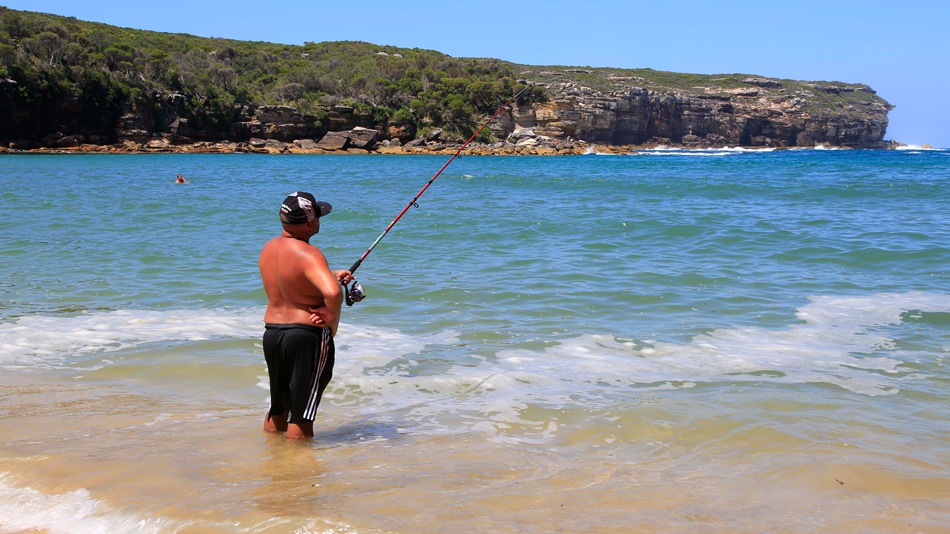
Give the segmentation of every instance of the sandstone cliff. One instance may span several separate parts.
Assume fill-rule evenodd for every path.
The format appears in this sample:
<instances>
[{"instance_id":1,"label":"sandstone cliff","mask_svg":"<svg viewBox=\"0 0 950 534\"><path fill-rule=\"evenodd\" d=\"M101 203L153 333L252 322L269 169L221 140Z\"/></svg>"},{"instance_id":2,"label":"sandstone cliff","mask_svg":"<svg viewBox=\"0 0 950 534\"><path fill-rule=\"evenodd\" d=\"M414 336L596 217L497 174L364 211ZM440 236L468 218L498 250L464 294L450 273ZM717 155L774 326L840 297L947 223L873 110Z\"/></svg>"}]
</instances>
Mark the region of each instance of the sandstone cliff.
<instances>
[{"instance_id":1,"label":"sandstone cliff","mask_svg":"<svg viewBox=\"0 0 950 534\"><path fill-rule=\"evenodd\" d=\"M530 129L536 134L558 138L572 137L594 143L618 145L668 144L696 147L746 146L751 147L811 147L818 145L859 148L884 148L888 111L893 107L863 84L815 83L737 75L701 77L699 85L683 89L664 87L642 76L602 75L599 90L567 78L572 74L591 74L587 70L563 69L559 71L529 72L555 96L551 102L516 110L513 118L516 128Z\"/></svg>"},{"instance_id":2,"label":"sandstone cliff","mask_svg":"<svg viewBox=\"0 0 950 534\"><path fill-rule=\"evenodd\" d=\"M703 84L685 88L665 87L642 76L595 73L584 69L536 70L524 68L525 81L544 88L551 98L545 102L515 105L489 125L498 143L474 146L475 152L568 154L585 152L590 144L619 147L668 145L692 148L741 147L809 147L886 148L887 113L893 107L864 85L823 82L804 82L737 75L702 77ZM417 139L414 126L374 122L373 117L346 106L324 107L320 119L287 106L242 107L235 109L234 119L228 130L217 129L180 113L180 95L164 95L148 109L129 109L116 131L118 143L129 149L168 150L178 146L199 144L197 149L231 151L297 152L370 151L390 152L441 151L458 145L462 139L441 139L439 130ZM61 146L82 144L79 138L52 142ZM156 124L164 125L161 132L147 127Z\"/></svg>"},{"instance_id":3,"label":"sandstone cliff","mask_svg":"<svg viewBox=\"0 0 950 534\"><path fill-rule=\"evenodd\" d=\"M577 82L542 78L559 76L547 72L531 82L544 87L551 96L548 102L514 105L489 125L497 142L489 146L475 145L472 150L488 153L567 154L585 152L590 144L619 147L662 145L701 148L732 146L755 147L813 147L817 145L856 148L886 148L887 113L892 107L866 86L856 85L787 82L748 77L741 80L747 87L704 86L687 90L649 88L635 84L636 79L615 79L608 90L594 89ZM128 109L115 128L114 135L49 133L37 142L12 141L7 144L12 150L38 148L135 151L245 151L278 153L295 152L439 152L458 145L462 139L442 139L438 130L420 138L412 125L377 123L369 116L344 105L324 108L321 119L288 106L235 107L233 121L225 128L205 122L184 110L181 94L156 95L153 105ZM860 96L848 99L839 98L843 94Z\"/></svg>"}]
</instances>

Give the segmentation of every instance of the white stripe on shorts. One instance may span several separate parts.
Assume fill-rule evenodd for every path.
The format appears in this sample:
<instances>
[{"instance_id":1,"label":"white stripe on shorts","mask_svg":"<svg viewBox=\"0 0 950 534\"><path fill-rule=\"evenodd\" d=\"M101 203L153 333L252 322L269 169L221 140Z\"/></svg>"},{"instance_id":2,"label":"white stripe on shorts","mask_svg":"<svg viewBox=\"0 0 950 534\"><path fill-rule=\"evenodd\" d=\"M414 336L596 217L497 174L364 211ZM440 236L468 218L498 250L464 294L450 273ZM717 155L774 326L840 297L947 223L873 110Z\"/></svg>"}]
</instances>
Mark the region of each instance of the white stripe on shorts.
<instances>
[{"instance_id":1,"label":"white stripe on shorts","mask_svg":"<svg viewBox=\"0 0 950 534\"><path fill-rule=\"evenodd\" d=\"M324 327L320 348L320 353L319 360L312 379L312 387L303 416L303 419L311 421L315 418L317 409L319 388L322 375L328 356L330 329Z\"/></svg>"}]
</instances>

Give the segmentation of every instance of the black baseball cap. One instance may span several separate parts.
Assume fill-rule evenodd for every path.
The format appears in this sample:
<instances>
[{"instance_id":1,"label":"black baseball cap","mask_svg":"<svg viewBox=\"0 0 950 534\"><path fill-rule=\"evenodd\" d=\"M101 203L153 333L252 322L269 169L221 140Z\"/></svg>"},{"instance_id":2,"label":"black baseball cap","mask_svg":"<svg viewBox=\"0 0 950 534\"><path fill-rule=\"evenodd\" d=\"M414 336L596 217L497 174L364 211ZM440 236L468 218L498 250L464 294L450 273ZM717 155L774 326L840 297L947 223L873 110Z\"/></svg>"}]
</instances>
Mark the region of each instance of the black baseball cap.
<instances>
[{"instance_id":1,"label":"black baseball cap","mask_svg":"<svg viewBox=\"0 0 950 534\"><path fill-rule=\"evenodd\" d=\"M280 209L280 217L282 222L289 224L303 224L328 214L332 211L332 206L328 203L316 200L312 194L305 192L294 192L287 197L283 202Z\"/></svg>"}]
</instances>

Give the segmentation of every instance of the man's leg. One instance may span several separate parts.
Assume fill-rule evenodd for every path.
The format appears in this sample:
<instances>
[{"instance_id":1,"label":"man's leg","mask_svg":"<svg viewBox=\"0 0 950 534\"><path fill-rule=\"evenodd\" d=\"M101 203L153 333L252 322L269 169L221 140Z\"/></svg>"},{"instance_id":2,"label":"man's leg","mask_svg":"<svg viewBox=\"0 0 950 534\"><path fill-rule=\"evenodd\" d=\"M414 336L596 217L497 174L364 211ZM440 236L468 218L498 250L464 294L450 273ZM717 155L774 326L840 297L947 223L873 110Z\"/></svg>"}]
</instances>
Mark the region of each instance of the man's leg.
<instances>
[{"instance_id":1,"label":"man's leg","mask_svg":"<svg viewBox=\"0 0 950 534\"><path fill-rule=\"evenodd\" d=\"M308 439L313 437L313 422L306 422L306 421L299 424L291 423L287 425L287 439Z\"/></svg>"},{"instance_id":2,"label":"man's leg","mask_svg":"<svg viewBox=\"0 0 950 534\"><path fill-rule=\"evenodd\" d=\"M282 369L283 357L283 348L284 330L266 325L262 340L263 351L268 373L271 402L270 408L266 414L263 429L268 432L286 432L290 404L285 400L289 394L289 371ZM271 412L283 409L282 413L272 414Z\"/></svg>"},{"instance_id":3,"label":"man's leg","mask_svg":"<svg viewBox=\"0 0 950 534\"><path fill-rule=\"evenodd\" d=\"M294 346L296 350L293 356L294 368L290 383L291 396L288 401L293 420L288 422L287 439L305 439L314 437L313 422L324 390L332 375L332 369L334 362L334 347L330 329L307 328L295 330Z\"/></svg>"},{"instance_id":4,"label":"man's leg","mask_svg":"<svg viewBox=\"0 0 950 534\"><path fill-rule=\"evenodd\" d=\"M288 413L284 412L283 414L275 415L267 414L265 415L264 430L270 432L283 432L288 431L288 422L287 424Z\"/></svg>"}]
</instances>

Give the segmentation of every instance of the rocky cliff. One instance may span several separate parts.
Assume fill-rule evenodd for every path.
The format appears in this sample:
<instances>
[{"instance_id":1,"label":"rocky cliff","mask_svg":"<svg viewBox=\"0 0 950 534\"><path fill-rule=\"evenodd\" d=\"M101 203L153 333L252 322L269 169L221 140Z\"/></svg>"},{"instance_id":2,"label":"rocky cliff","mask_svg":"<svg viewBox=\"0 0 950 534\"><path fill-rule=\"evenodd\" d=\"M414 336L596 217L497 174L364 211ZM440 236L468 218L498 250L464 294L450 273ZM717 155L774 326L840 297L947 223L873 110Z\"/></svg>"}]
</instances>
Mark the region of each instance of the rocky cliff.
<instances>
[{"instance_id":1,"label":"rocky cliff","mask_svg":"<svg viewBox=\"0 0 950 534\"><path fill-rule=\"evenodd\" d=\"M510 153L580 153L591 144L614 146L678 146L690 148L741 147L809 147L886 148L885 134L891 106L866 85L769 79L750 76L708 77L705 84L682 89L660 86L640 76L599 76L589 85L571 78L591 71L566 69L559 71L523 71L528 82L544 88L551 98L545 102L515 105L489 125L497 143L481 148ZM120 143L156 148L205 142L245 143L248 149L274 152L380 150L403 147L403 151L439 150L459 143L461 139L441 139L438 131L417 139L414 126L373 122L373 118L344 105L322 108L322 121L288 106L243 107L235 110L234 120L225 132L180 116L174 94L146 110L129 110L116 133ZM150 131L147 125L156 123L155 110L160 110L165 132Z\"/></svg>"},{"instance_id":2,"label":"rocky cliff","mask_svg":"<svg viewBox=\"0 0 950 534\"><path fill-rule=\"evenodd\" d=\"M691 148L741 147L813 147L817 145L854 148L886 148L887 112L893 108L866 85L769 79L740 75L686 77L693 85L676 87L649 69L635 71L568 69L542 70L522 66L523 81L543 88L547 98L540 102L517 103L491 123L494 144L473 146L474 152L564 154L585 152L591 144L619 147L668 145ZM147 105L129 105L114 126L94 129L83 123L83 116L65 101L50 110L16 109L16 82L2 80L3 121L25 127L8 129L31 135L7 135L0 145L12 150L37 148L133 151L239 151L284 152L437 151L459 145L462 139L443 137L438 129L418 137L414 125L379 121L368 112L343 105L319 106L310 114L289 106L236 106L228 120L209 120L196 113L185 94L155 92Z\"/></svg>"},{"instance_id":3,"label":"rocky cliff","mask_svg":"<svg viewBox=\"0 0 950 534\"><path fill-rule=\"evenodd\" d=\"M817 145L856 148L886 148L887 111L892 108L865 86L807 84L785 91L782 82L749 77L748 88L724 89L709 87L691 91L661 90L632 86L602 92L573 82L539 82L553 97L547 102L512 106L489 126L497 142L482 150L507 153L581 153L591 144L611 146L680 146L694 149L730 146L759 147L813 147ZM181 109L182 94L156 95L154 105L128 109L111 134L50 132L37 141L13 140L7 144L13 149L57 148L94 150L98 147L136 151L169 151L176 150L298 152L369 151L436 151L459 144L460 139L441 139L438 130L418 139L412 125L376 123L372 117L345 106L324 108L321 120L288 106L236 107L233 119L226 127L206 123ZM860 91L875 98L853 101L837 100L834 112L814 105L816 95L836 95Z\"/></svg>"},{"instance_id":4,"label":"rocky cliff","mask_svg":"<svg viewBox=\"0 0 950 534\"><path fill-rule=\"evenodd\" d=\"M818 145L858 148L884 148L888 111L893 108L866 85L834 83L814 83L746 76L706 77L705 84L682 89L659 87L640 76L606 76L606 88L597 91L576 81L558 79L578 70L533 73L554 97L551 101L516 110L513 116L514 129L532 130L535 134L557 138L571 138L612 145L668 144L695 147L745 146L750 147L812 147Z\"/></svg>"}]
</instances>

